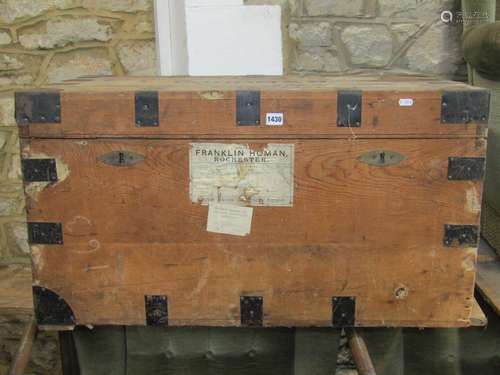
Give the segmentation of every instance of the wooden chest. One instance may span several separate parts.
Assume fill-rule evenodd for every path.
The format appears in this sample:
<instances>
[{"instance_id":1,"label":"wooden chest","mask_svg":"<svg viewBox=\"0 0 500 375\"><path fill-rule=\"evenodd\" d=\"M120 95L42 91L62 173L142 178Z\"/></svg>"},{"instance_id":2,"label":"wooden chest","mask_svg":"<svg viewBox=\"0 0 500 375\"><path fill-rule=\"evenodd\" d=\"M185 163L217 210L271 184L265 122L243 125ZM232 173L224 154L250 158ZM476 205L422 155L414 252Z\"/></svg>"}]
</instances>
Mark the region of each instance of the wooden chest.
<instances>
[{"instance_id":1,"label":"wooden chest","mask_svg":"<svg viewBox=\"0 0 500 375\"><path fill-rule=\"evenodd\" d=\"M391 326L456 327L469 325L473 295L490 93L467 85L419 77L318 77L270 78L112 78L76 81L36 92L16 92L16 117L20 127L29 237L32 254L35 306L39 324L65 326L91 324L233 326Z\"/></svg>"}]
</instances>

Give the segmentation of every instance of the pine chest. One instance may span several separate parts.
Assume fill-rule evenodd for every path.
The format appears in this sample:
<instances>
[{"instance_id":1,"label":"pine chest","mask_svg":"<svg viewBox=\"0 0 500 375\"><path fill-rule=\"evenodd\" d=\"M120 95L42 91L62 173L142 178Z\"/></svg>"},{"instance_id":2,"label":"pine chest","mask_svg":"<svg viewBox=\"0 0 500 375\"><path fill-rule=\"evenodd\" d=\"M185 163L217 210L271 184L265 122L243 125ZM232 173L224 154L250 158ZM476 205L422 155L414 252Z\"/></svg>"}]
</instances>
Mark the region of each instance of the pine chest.
<instances>
[{"instance_id":1,"label":"pine chest","mask_svg":"<svg viewBox=\"0 0 500 375\"><path fill-rule=\"evenodd\" d=\"M468 326L472 306L489 106L489 92L462 84L421 77L324 77L116 78L80 80L31 92L16 92L16 116L20 130L29 237L31 246L35 308L39 324L49 326L97 325L107 324L192 326L389 326L454 327Z\"/></svg>"}]
</instances>

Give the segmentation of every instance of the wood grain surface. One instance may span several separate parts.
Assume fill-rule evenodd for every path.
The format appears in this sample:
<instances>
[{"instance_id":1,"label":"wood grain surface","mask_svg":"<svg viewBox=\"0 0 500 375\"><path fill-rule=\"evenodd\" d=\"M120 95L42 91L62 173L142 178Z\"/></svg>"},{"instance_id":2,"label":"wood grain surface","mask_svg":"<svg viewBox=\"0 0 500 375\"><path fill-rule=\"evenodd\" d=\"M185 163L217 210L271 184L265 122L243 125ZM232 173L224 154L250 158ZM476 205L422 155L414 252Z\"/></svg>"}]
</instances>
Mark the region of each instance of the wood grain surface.
<instances>
[{"instance_id":1,"label":"wood grain surface","mask_svg":"<svg viewBox=\"0 0 500 375\"><path fill-rule=\"evenodd\" d=\"M445 247L443 241L444 224L478 224L482 186L480 181L450 181L447 177L448 157L453 156L485 156L484 138L402 139L332 139L273 139L272 143L294 143L295 151L293 207L254 207L251 234L241 237L206 232L208 207L191 202L189 194L189 140L161 139L26 139L23 145L23 157L56 157L60 181L47 185L26 184L28 221L62 222L64 245L33 245L34 283L56 291L73 308L78 324L145 324L144 294L168 294L169 325L207 325L236 326L240 324L239 295L260 295L264 297L264 326L331 326L331 296L356 296L356 325L361 326L457 327L470 325L477 252L475 248ZM407 158L399 164L382 167L362 163L357 157L374 150L388 150L402 154ZM145 156L144 161L128 167L114 167L98 161L99 156L115 150L129 151ZM236 141L258 149L269 142L249 137ZM80 119L82 128L90 132L93 125L90 117ZM236 143L223 137L209 142ZM209 116L205 119L215 127L217 123ZM122 109L125 114L130 108L124 104ZM117 121L112 127L124 126ZM425 122L421 128L432 126Z\"/></svg>"},{"instance_id":2,"label":"wood grain surface","mask_svg":"<svg viewBox=\"0 0 500 375\"><path fill-rule=\"evenodd\" d=\"M137 127L135 123L135 91L120 88L117 92L86 91L82 92L61 92L61 123L45 124L34 123L22 126L24 137L65 138L120 138L124 137L175 138L217 138L222 135L226 138L354 138L402 138L471 137L484 136L487 130L483 124L470 123L462 124L441 124L441 91L377 91L363 90L361 127L337 127L337 90L315 91L261 91L260 126L236 126L236 91L187 91L183 92L159 91L159 126L149 127ZM284 113L284 126L265 126L265 113ZM399 106L399 99L409 99L415 103L411 106Z\"/></svg>"}]
</instances>

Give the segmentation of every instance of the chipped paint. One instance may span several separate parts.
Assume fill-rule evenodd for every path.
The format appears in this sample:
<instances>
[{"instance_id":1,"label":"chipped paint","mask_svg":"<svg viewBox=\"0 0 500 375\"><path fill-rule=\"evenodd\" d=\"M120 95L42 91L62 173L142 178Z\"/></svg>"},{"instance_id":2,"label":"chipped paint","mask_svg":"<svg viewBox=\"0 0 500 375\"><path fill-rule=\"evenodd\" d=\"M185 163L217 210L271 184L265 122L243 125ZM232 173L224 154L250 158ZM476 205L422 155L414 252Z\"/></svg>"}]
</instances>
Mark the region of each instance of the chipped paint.
<instances>
[{"instance_id":1,"label":"chipped paint","mask_svg":"<svg viewBox=\"0 0 500 375\"><path fill-rule=\"evenodd\" d=\"M477 255L477 249L475 248L467 248L464 257L462 261L462 268L465 274L466 273L471 272L475 272L475 268Z\"/></svg>"},{"instance_id":2,"label":"chipped paint","mask_svg":"<svg viewBox=\"0 0 500 375\"><path fill-rule=\"evenodd\" d=\"M199 93L200 97L207 100L220 100L225 98L224 92L220 91L205 91Z\"/></svg>"},{"instance_id":3,"label":"chipped paint","mask_svg":"<svg viewBox=\"0 0 500 375\"><path fill-rule=\"evenodd\" d=\"M476 214L480 214L481 208L480 194L476 186L471 181L470 185L471 185L466 191L466 200L465 209L468 213L469 212Z\"/></svg>"},{"instance_id":4,"label":"chipped paint","mask_svg":"<svg viewBox=\"0 0 500 375\"><path fill-rule=\"evenodd\" d=\"M31 245L32 268L38 272L42 271L45 265L45 263L42 252L45 246L41 245Z\"/></svg>"},{"instance_id":5,"label":"chipped paint","mask_svg":"<svg viewBox=\"0 0 500 375\"><path fill-rule=\"evenodd\" d=\"M253 147L242 144L208 143L190 143L190 196L192 202L206 205L214 202L219 203L246 206L280 206L289 207L293 206L293 190L294 144L266 144Z\"/></svg>"}]
</instances>

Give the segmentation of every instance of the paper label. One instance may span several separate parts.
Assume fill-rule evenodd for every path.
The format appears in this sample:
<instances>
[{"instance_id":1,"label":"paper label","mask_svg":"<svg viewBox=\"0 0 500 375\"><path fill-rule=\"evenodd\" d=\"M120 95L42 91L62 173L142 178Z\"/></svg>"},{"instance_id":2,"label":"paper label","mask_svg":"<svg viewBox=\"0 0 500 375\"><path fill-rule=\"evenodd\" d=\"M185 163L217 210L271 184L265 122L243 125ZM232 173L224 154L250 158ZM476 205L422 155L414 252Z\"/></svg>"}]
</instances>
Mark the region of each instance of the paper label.
<instances>
[{"instance_id":1,"label":"paper label","mask_svg":"<svg viewBox=\"0 0 500 375\"><path fill-rule=\"evenodd\" d=\"M249 234L251 230L251 225L253 213L253 207L244 207L232 205L214 203L210 203L209 207L207 225L207 231L216 233L220 233L239 236L245 236Z\"/></svg>"},{"instance_id":2,"label":"paper label","mask_svg":"<svg viewBox=\"0 0 500 375\"><path fill-rule=\"evenodd\" d=\"M294 144L269 144L264 148L253 149L244 144L204 143L191 143L190 154L190 196L193 203L207 204L211 202L244 206L293 206L293 182Z\"/></svg>"},{"instance_id":3,"label":"paper label","mask_svg":"<svg viewBox=\"0 0 500 375\"><path fill-rule=\"evenodd\" d=\"M399 100L399 106L413 106L414 102L415 101L411 98L402 98L400 99Z\"/></svg>"},{"instance_id":4,"label":"paper label","mask_svg":"<svg viewBox=\"0 0 500 375\"><path fill-rule=\"evenodd\" d=\"M267 113L266 116L266 125L271 126L282 126L284 123L284 117L283 113Z\"/></svg>"}]
</instances>

